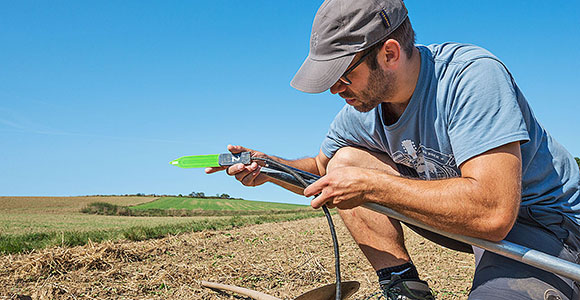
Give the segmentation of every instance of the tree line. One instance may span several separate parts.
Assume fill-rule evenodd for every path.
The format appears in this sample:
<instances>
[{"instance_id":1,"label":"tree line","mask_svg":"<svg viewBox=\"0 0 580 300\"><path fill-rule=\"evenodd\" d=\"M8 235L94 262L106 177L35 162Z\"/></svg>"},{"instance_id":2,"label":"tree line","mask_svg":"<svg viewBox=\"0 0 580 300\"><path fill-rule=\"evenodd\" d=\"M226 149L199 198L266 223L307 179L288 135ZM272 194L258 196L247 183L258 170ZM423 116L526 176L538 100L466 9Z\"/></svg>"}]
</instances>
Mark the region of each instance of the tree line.
<instances>
[{"instance_id":1,"label":"tree line","mask_svg":"<svg viewBox=\"0 0 580 300\"><path fill-rule=\"evenodd\" d=\"M225 199L244 200L241 198L234 198L230 196L231 195L225 193L219 194L219 193L214 196L208 196L203 192L193 192L187 195L188 196L194 198L218 198ZM179 194L178 197L185 197L181 194Z\"/></svg>"},{"instance_id":2,"label":"tree line","mask_svg":"<svg viewBox=\"0 0 580 300\"><path fill-rule=\"evenodd\" d=\"M211 198L215 199L216 198L224 199L241 200L245 200L242 198L238 198L232 197L228 194L224 193L218 193L215 195L207 195L203 192L197 192L193 191L187 195L180 194L174 195L176 194L148 194L144 193L124 194L104 194L86 195L83 197L117 197L121 196L128 197L180 197L203 198Z\"/></svg>"}]
</instances>

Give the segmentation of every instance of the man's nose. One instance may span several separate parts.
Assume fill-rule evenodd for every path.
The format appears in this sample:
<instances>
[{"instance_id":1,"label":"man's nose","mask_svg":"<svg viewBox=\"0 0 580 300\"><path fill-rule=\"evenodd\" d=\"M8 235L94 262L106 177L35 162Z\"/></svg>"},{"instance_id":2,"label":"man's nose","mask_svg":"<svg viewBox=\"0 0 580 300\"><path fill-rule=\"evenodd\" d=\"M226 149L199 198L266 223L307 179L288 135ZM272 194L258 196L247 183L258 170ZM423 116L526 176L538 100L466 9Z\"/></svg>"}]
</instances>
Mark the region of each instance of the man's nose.
<instances>
[{"instance_id":1,"label":"man's nose","mask_svg":"<svg viewBox=\"0 0 580 300\"><path fill-rule=\"evenodd\" d=\"M330 92L333 94L335 94L343 92L347 89L347 85L343 84L341 80L338 80L332 87L331 85Z\"/></svg>"}]
</instances>

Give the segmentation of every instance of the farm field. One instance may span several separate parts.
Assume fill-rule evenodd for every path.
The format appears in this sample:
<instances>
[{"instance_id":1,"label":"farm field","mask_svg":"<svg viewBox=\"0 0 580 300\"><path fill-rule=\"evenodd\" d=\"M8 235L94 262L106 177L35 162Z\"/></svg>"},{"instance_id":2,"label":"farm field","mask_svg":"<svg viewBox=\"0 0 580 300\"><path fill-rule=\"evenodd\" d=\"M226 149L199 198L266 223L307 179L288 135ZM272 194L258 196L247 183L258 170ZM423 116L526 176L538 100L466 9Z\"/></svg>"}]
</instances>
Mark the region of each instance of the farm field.
<instances>
[{"instance_id":1,"label":"farm field","mask_svg":"<svg viewBox=\"0 0 580 300\"><path fill-rule=\"evenodd\" d=\"M199 217L169 218L161 217L136 217L108 216L84 214L79 211L92 202L105 202L117 205L136 205L158 199L153 197L0 197L0 235L35 233L43 233L69 231L86 231L119 229L134 226L152 226L170 224L183 223L199 219Z\"/></svg>"},{"instance_id":2,"label":"farm field","mask_svg":"<svg viewBox=\"0 0 580 300\"><path fill-rule=\"evenodd\" d=\"M82 213L84 207L96 204L121 208L127 211L130 204L155 203L156 197L0 197L3 208L0 212L0 253L5 254L26 252L56 246L79 246L91 242L125 239L137 241L163 237L188 232L195 232L208 229L223 229L239 227L249 224L257 224L309 218L317 213L305 206L300 209L268 209L268 207L285 207L274 203L262 203L254 207L263 207L263 210L208 210L192 205L188 206L196 210L180 209L154 209L158 212L179 212L179 215L149 214L149 210L137 210L146 213L141 216L127 215L110 215L95 213ZM219 199L220 203L240 202L240 200ZM215 199L206 199L192 203L202 203L215 201ZM244 206L249 208L252 201L244 201ZM169 208L167 201L161 202ZM225 214L215 215L216 213L225 212ZM232 207L242 207L235 205L228 205ZM214 214L208 217L208 213Z\"/></svg>"},{"instance_id":3,"label":"farm field","mask_svg":"<svg viewBox=\"0 0 580 300\"><path fill-rule=\"evenodd\" d=\"M275 223L262 224L261 216L248 217L249 222L229 217L133 217L80 214L80 209L95 201L125 206L156 203L154 197L0 197L0 220L1 230L0 239L25 233L44 233L62 230L87 231L101 230L106 233L138 225L150 227L175 222L170 226L189 228L193 223L218 224L209 226L212 230L193 231L188 229L159 238L133 241L118 235L106 236L102 242L89 241L78 246L60 246L60 242L30 252L0 255L0 299L14 299L19 295L31 296L36 299L248 299L206 289L199 286L202 279L250 288L285 299L291 299L312 289L334 281L334 260L331 240L327 223L321 211L315 211L305 218L292 221L283 221L284 215ZM451 251L425 240L405 228L407 245L420 272L437 294L437 299L466 299L474 269L472 255ZM334 218L340 245L343 280L359 280L362 288L351 300L362 300L377 291L376 276L337 215ZM273 222L277 219L269 219L264 222Z\"/></svg>"},{"instance_id":4,"label":"farm field","mask_svg":"<svg viewBox=\"0 0 580 300\"><path fill-rule=\"evenodd\" d=\"M137 226L155 226L175 224L184 224L189 222L209 218L205 216L169 217L158 216L141 217L137 216L111 216L80 213L81 209L95 202L104 202L120 206L129 206L133 209L143 210L148 209L191 209L214 210L286 210L304 209L309 206L279 203L251 201L246 200L210 199L200 199L184 197L46 197L0 197L0 235L61 232L66 231L76 231L113 230Z\"/></svg>"},{"instance_id":5,"label":"farm field","mask_svg":"<svg viewBox=\"0 0 580 300\"><path fill-rule=\"evenodd\" d=\"M94 243L72 248L54 247L27 254L5 255L0 261L0 299L24 295L38 299L247 299L230 293L217 292L200 287L200 280L206 280L246 287L284 299L292 299L307 291L334 281L334 260L328 226L324 217L317 217L303 220L246 226L229 230L207 231L181 234L164 238L139 242L125 241ZM466 299L473 274L473 256L448 250L423 239L405 227L406 244L422 276L437 294L437 299ZM338 217L334 217L341 251L341 267L343 280L358 280L362 288L350 299L363 300L377 291L376 275Z\"/></svg>"},{"instance_id":6,"label":"farm field","mask_svg":"<svg viewBox=\"0 0 580 300\"><path fill-rule=\"evenodd\" d=\"M239 211L248 210L288 210L305 208L309 207L306 205L302 205L279 203L254 201L233 199L205 198L175 197L163 197L150 202L138 204L130 208L135 210L152 209L184 209L221 210L235 210Z\"/></svg>"}]
</instances>

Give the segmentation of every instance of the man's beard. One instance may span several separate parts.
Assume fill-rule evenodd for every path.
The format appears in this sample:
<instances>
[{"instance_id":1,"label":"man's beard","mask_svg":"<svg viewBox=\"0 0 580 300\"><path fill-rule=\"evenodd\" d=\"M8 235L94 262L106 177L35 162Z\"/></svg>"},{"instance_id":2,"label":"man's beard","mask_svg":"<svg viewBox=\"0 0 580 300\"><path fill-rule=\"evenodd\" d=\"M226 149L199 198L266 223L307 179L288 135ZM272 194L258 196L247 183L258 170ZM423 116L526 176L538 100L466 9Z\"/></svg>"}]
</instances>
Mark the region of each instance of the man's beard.
<instances>
[{"instance_id":1,"label":"man's beard","mask_svg":"<svg viewBox=\"0 0 580 300\"><path fill-rule=\"evenodd\" d=\"M353 107L358 111L363 112L368 112L376 107L386 99L392 98L394 91L395 75L390 71L384 71L380 66L374 70L370 69L367 85L360 93L360 95L357 95L351 92L346 92L339 94L344 98L356 98L361 104Z\"/></svg>"}]
</instances>

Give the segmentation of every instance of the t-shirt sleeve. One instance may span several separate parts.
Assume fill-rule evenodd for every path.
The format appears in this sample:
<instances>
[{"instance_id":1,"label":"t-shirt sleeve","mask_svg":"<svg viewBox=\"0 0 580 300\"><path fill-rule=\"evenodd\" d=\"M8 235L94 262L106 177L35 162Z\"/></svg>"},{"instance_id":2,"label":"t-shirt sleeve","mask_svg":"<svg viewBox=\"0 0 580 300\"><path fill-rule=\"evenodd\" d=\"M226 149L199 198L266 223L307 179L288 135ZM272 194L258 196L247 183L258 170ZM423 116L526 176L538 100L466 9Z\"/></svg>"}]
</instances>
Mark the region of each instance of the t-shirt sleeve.
<instances>
[{"instance_id":1,"label":"t-shirt sleeve","mask_svg":"<svg viewBox=\"0 0 580 300\"><path fill-rule=\"evenodd\" d=\"M511 76L503 64L492 58L479 58L465 65L457 77L455 95L448 110L448 133L455 158L458 166L467 160L484 152L515 141L528 141L529 137L524 119L518 103L517 93Z\"/></svg>"},{"instance_id":2,"label":"t-shirt sleeve","mask_svg":"<svg viewBox=\"0 0 580 300\"><path fill-rule=\"evenodd\" d=\"M336 116L331 124L326 136L321 145L321 150L328 158L332 158L335 153L341 148L347 146L352 143L352 138L346 129L346 123L348 122L348 118L346 117L348 108L345 106Z\"/></svg>"},{"instance_id":3,"label":"t-shirt sleeve","mask_svg":"<svg viewBox=\"0 0 580 300\"><path fill-rule=\"evenodd\" d=\"M362 148L377 151L377 145L382 140L376 130L377 122L375 113L361 113L357 111L349 105L345 105L341 111L337 115L331 124L326 136L321 145L321 151L330 159L340 148L349 146Z\"/></svg>"}]
</instances>

